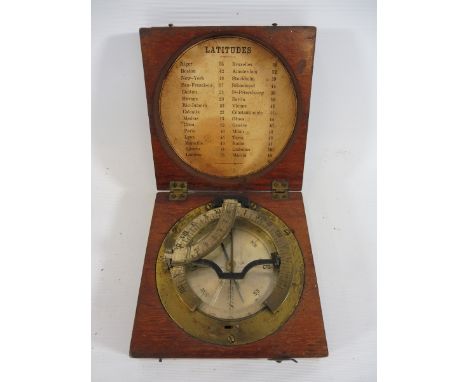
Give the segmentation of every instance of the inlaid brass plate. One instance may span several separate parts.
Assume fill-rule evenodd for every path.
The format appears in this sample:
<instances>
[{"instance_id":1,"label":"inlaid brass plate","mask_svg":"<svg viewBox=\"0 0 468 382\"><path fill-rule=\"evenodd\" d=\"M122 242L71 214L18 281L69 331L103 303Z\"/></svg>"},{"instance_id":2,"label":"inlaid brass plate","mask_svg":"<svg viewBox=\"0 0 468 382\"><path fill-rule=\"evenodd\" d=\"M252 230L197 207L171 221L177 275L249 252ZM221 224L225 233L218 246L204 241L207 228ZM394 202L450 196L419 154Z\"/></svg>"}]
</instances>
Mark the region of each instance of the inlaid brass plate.
<instances>
[{"instance_id":1,"label":"inlaid brass plate","mask_svg":"<svg viewBox=\"0 0 468 382\"><path fill-rule=\"evenodd\" d=\"M301 250L291 230L273 213L258 206L244 207L236 206L234 223L219 224L226 213L226 204L232 204L233 200L225 200L222 207L214 207L210 204L199 207L191 211L175 224L166 237L159 251L156 266L156 276L157 290L163 306L172 319L187 333L203 341L221 345L232 346L255 342L277 331L292 315L301 297L304 281L304 265ZM200 242L218 242L217 231L229 232L216 248L211 247L202 259L196 259L188 251L184 261L176 254L178 250L189 248L193 251L202 251Z\"/></svg>"},{"instance_id":2,"label":"inlaid brass plate","mask_svg":"<svg viewBox=\"0 0 468 382\"><path fill-rule=\"evenodd\" d=\"M159 115L164 133L171 148L183 162L197 171L216 177L233 178L254 174L264 169L283 152L291 138L295 127L297 114L297 97L291 76L277 55L263 45L246 38L234 36L222 36L201 41L191 46L180 55L171 66L163 83L159 99Z\"/></svg>"}]
</instances>

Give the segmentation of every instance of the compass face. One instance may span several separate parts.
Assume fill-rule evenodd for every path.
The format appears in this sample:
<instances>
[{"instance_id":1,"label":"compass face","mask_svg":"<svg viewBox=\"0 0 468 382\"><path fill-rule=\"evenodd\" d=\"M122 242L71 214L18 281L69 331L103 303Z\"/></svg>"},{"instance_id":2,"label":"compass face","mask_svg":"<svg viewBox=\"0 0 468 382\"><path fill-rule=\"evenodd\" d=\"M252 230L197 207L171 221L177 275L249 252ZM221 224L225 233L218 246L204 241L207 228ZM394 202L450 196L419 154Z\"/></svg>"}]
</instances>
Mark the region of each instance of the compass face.
<instances>
[{"instance_id":1,"label":"compass face","mask_svg":"<svg viewBox=\"0 0 468 382\"><path fill-rule=\"evenodd\" d=\"M186 273L188 284L201 301L198 310L217 319L239 319L247 317L256 313L265 307L264 302L271 294L277 281L278 270L274 268L272 264L265 264L254 267L248 271L242 279L220 279L216 273L209 267L190 267L190 271ZM241 223L234 226L228 236L221 245L204 258L214 261L224 272L241 272L247 264L258 259L271 259L271 253L275 251L272 241L255 231L255 227L245 223Z\"/></svg>"},{"instance_id":2,"label":"compass face","mask_svg":"<svg viewBox=\"0 0 468 382\"><path fill-rule=\"evenodd\" d=\"M227 199L219 206L211 204L200 207L190 212L175 225L168 234L158 255L156 274L158 292L164 307L173 320L184 330L195 337L208 342L225 345L235 345L253 342L270 335L281 327L293 313L302 293L304 274L302 254L294 235L280 219L269 211L257 206L245 207L235 200Z\"/></svg>"}]
</instances>

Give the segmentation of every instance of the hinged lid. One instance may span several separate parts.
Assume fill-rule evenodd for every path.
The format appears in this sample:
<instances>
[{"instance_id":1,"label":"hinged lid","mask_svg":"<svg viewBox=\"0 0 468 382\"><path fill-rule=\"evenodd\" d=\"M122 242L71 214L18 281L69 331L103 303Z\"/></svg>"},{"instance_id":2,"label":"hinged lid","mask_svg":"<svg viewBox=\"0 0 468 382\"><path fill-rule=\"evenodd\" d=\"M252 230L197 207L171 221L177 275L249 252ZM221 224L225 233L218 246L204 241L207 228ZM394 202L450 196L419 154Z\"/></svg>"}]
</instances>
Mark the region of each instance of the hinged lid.
<instances>
[{"instance_id":1,"label":"hinged lid","mask_svg":"<svg viewBox=\"0 0 468 382\"><path fill-rule=\"evenodd\" d=\"M288 181L284 180L273 180L272 185L272 198L278 200L283 199L287 199L289 195L288 196L289 188Z\"/></svg>"},{"instance_id":2,"label":"hinged lid","mask_svg":"<svg viewBox=\"0 0 468 382\"><path fill-rule=\"evenodd\" d=\"M301 190L303 173L316 27L272 27L182 27L142 28L140 33L154 161L158 189L168 189L173 179L184 179L193 190L270 190L274 180L285 179L288 190ZM276 190L278 195L288 195L282 190ZM179 195L176 191L171 189L173 195Z\"/></svg>"},{"instance_id":3,"label":"hinged lid","mask_svg":"<svg viewBox=\"0 0 468 382\"><path fill-rule=\"evenodd\" d=\"M187 182L185 181L170 181L170 185L169 189L170 191L169 196L169 200L177 201L182 200L186 200L187 196L188 188Z\"/></svg>"}]
</instances>

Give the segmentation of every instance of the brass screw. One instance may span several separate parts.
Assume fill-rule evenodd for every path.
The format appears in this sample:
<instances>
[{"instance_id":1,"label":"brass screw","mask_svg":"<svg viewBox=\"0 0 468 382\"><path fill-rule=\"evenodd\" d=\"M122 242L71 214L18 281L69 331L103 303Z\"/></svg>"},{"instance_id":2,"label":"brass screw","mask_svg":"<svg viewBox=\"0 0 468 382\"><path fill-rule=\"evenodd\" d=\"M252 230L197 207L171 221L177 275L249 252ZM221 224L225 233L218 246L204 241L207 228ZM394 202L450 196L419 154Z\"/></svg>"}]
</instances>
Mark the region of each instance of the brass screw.
<instances>
[{"instance_id":1,"label":"brass screw","mask_svg":"<svg viewBox=\"0 0 468 382\"><path fill-rule=\"evenodd\" d=\"M230 344L231 342L231 344L235 342L235 339L233 335L232 334L228 336L228 340Z\"/></svg>"}]
</instances>

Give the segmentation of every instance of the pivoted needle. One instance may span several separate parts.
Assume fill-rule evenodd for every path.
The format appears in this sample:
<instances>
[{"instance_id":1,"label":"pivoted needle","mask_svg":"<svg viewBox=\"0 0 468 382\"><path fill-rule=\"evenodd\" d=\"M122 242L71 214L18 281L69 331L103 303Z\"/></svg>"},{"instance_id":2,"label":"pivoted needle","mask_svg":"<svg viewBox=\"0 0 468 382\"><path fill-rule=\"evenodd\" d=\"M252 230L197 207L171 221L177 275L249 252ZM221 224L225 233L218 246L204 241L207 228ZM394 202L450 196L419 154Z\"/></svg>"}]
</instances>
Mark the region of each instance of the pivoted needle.
<instances>
[{"instance_id":1,"label":"pivoted needle","mask_svg":"<svg viewBox=\"0 0 468 382\"><path fill-rule=\"evenodd\" d=\"M221 245L223 252L223 253L225 257L227 262L229 262L229 257L226 250L224 243L222 241Z\"/></svg>"},{"instance_id":2,"label":"pivoted needle","mask_svg":"<svg viewBox=\"0 0 468 382\"><path fill-rule=\"evenodd\" d=\"M213 305L217 302L219 296L222 289L224 285L226 280L220 280L216 289L211 300L210 299L210 304Z\"/></svg>"},{"instance_id":3,"label":"pivoted needle","mask_svg":"<svg viewBox=\"0 0 468 382\"><path fill-rule=\"evenodd\" d=\"M240 297L241 301L244 302L244 300L240 290L240 286L239 285L238 280L233 279L235 280L233 280L234 282Z\"/></svg>"},{"instance_id":4,"label":"pivoted needle","mask_svg":"<svg viewBox=\"0 0 468 382\"><path fill-rule=\"evenodd\" d=\"M233 279L234 282L240 298L243 303L244 301L242 294L240 290L240 286L238 280ZM229 256L227 253L224 243L221 243L222 250L227 262L229 263ZM232 231L231 232L231 254L233 255L233 238ZM233 272L233 268L232 270L233 265L231 261L231 267L230 271ZM231 260L233 260L233 257L232 255Z\"/></svg>"}]
</instances>

